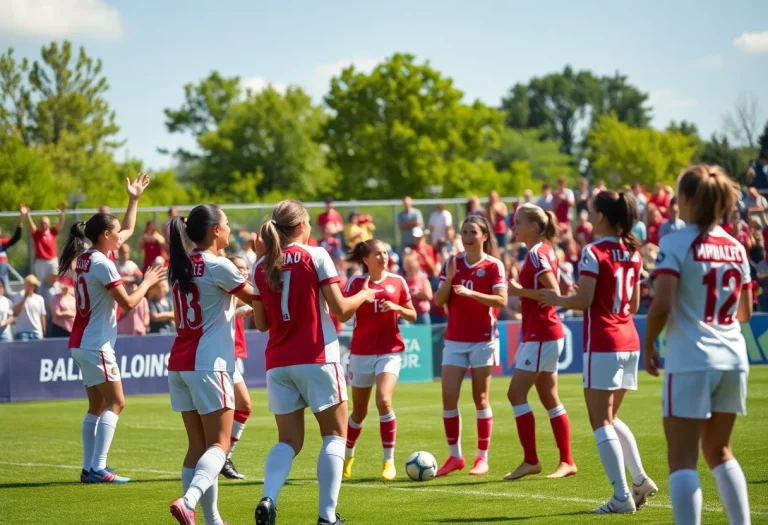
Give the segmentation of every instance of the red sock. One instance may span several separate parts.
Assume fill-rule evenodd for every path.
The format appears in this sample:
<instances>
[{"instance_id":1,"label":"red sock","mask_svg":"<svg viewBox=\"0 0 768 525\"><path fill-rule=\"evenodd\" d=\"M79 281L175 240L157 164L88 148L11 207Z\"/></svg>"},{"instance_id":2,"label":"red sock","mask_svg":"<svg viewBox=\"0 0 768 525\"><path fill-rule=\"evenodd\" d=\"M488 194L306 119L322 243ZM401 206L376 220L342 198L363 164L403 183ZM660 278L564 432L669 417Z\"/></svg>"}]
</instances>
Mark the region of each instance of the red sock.
<instances>
[{"instance_id":1,"label":"red sock","mask_svg":"<svg viewBox=\"0 0 768 525\"><path fill-rule=\"evenodd\" d=\"M362 431L362 424L356 424L350 415L348 421L347 436L346 449L353 449Z\"/></svg>"},{"instance_id":2,"label":"red sock","mask_svg":"<svg viewBox=\"0 0 768 525\"><path fill-rule=\"evenodd\" d=\"M524 453L524 462L530 465L534 465L538 463L538 459L536 447L535 426L535 420L534 415L529 406L526 402L526 404L513 407L515 411L517 429L519 437Z\"/></svg>"},{"instance_id":3,"label":"red sock","mask_svg":"<svg viewBox=\"0 0 768 525\"><path fill-rule=\"evenodd\" d=\"M393 412L384 416L380 416L380 433L382 444L384 451L384 460L392 460L396 441L397 423L395 413Z\"/></svg>"},{"instance_id":4,"label":"red sock","mask_svg":"<svg viewBox=\"0 0 768 525\"><path fill-rule=\"evenodd\" d=\"M570 428L569 419L562 405L550 410L550 421L555 439L560 455L560 462L572 465L573 461L571 453L570 432Z\"/></svg>"},{"instance_id":5,"label":"red sock","mask_svg":"<svg viewBox=\"0 0 768 525\"><path fill-rule=\"evenodd\" d=\"M451 456L459 458L462 457L460 441L461 421L458 409L450 411L444 411L443 420L447 442L449 446Z\"/></svg>"},{"instance_id":6,"label":"red sock","mask_svg":"<svg viewBox=\"0 0 768 525\"><path fill-rule=\"evenodd\" d=\"M489 407L485 409L477 411L477 433L478 437L477 456L482 458L487 461L488 459L488 452L490 444L493 422L492 409Z\"/></svg>"}]
</instances>

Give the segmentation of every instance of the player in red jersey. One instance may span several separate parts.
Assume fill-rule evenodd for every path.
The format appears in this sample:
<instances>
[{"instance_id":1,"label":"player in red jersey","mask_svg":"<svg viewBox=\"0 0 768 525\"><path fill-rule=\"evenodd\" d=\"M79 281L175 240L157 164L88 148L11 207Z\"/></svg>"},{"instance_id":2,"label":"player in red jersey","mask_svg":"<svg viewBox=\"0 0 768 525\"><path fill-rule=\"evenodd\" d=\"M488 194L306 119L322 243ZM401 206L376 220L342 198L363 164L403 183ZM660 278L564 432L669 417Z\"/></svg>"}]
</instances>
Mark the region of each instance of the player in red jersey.
<instances>
[{"instance_id":1,"label":"player in red jersey","mask_svg":"<svg viewBox=\"0 0 768 525\"><path fill-rule=\"evenodd\" d=\"M522 343L518 350L514 374L509 387L508 396L513 408L519 437L524 451L524 460L517 469L503 479L516 480L530 474L538 474L542 469L537 455L534 414L527 400L528 391L535 385L540 399L549 416L556 443L560 454L560 464L548 478L561 478L574 475L577 471L571 453L569 418L558 396L557 374L559 357L564 347L564 334L561 321L554 307L539 305L540 290L545 289L559 293L559 276L558 259L553 247L558 235L558 221L554 214L530 203L520 205L515 216L514 231L516 239L526 245L528 251L520 272L520 282L510 280L509 294L520 297L522 308Z\"/></svg>"},{"instance_id":2,"label":"player in red jersey","mask_svg":"<svg viewBox=\"0 0 768 525\"><path fill-rule=\"evenodd\" d=\"M488 455L493 421L489 398L492 368L498 361L499 348L496 316L498 310L507 304L507 283L503 264L497 257L496 242L488 221L480 215L471 215L464 220L461 230L465 253L452 257L443 267L440 277L440 285L435 295L436 305L441 306L448 305L449 312L443 355L442 378L443 421L451 455L438 471L436 476L444 476L455 470L462 470L465 466L460 444L461 424L458 403L461 386L468 368L472 370L472 383L473 399L476 407L478 440L477 453L470 475L482 475L488 473Z\"/></svg>"},{"instance_id":3,"label":"player in red jersey","mask_svg":"<svg viewBox=\"0 0 768 525\"><path fill-rule=\"evenodd\" d=\"M347 417L347 394L345 378L340 365L340 352L337 334L329 313L344 317L354 313L364 302L374 302L375 292L364 283L360 292L350 297L344 297L338 285L339 277L329 254L324 248L306 246L311 232L309 215L303 205L296 201L281 201L274 207L271 217L261 226L259 248L263 256L253 269L255 325L259 331L270 331L266 350L267 388L269 409L275 416L278 432L278 442L269 453L266 462L263 496L255 511L256 525L274 525L276 518L275 502L290 472L294 456L300 452L304 439L304 410L309 406L318 422L323 441L317 464L318 485L320 493L319 525L343 524L336 511L344 464Z\"/></svg>"},{"instance_id":4,"label":"player in red jersey","mask_svg":"<svg viewBox=\"0 0 768 525\"><path fill-rule=\"evenodd\" d=\"M234 343L236 363L235 371L232 377L234 389L235 407L230 444L230 449L224 466L220 473L229 479L245 479L244 475L238 472L231 459L233 452L241 437L252 408L250 396L243 377L244 367L243 361L247 356L247 349L245 337L245 319L252 316L253 310L251 305L238 300L236 306L234 325L235 329L235 336ZM247 263L243 258L231 255L230 260L246 280L250 279Z\"/></svg>"},{"instance_id":5,"label":"player in red jersey","mask_svg":"<svg viewBox=\"0 0 768 525\"><path fill-rule=\"evenodd\" d=\"M668 451L670 495L676 524L701 525L702 493L697 467L699 446L713 475L730 524L750 524L750 513L745 476L731 449L730 442L736 416L745 414L748 368L747 350L740 323L749 323L752 311L750 264L745 249L719 226L720 218L737 205L739 189L720 166L694 165L685 170L678 182L678 196L681 216L689 226L662 238L654 274L656 278L654 299L649 311L644 347L645 368L651 375L658 376L660 364L654 344L666 324L667 354L664 365L663 412Z\"/></svg>"},{"instance_id":6,"label":"player in red jersey","mask_svg":"<svg viewBox=\"0 0 768 525\"><path fill-rule=\"evenodd\" d=\"M355 444L362 430L362 425L367 413L372 387L376 385L376 405L379 413L380 433L384 454L384 462L381 476L385 480L393 480L396 475L394 456L397 422L392 406L392 398L398 378L402 360L401 353L406 348L398 326L399 317L414 323L417 317L406 282L402 277L387 271L389 257L386 245L376 239L357 243L346 260L362 265L365 275L351 277L345 289L345 296L353 296L361 291L364 283L377 292L376 300L372 303L363 305L354 313L355 323L351 343L351 354L349 364L349 378L352 389L353 410L348 421L344 473L344 478L350 478L355 456ZM340 317L341 322L346 322L353 314Z\"/></svg>"},{"instance_id":7,"label":"player in red jersey","mask_svg":"<svg viewBox=\"0 0 768 525\"><path fill-rule=\"evenodd\" d=\"M117 336L117 306L128 312L139 303L150 287L163 277L164 271L157 269L145 275L144 282L129 295L113 261L108 258L108 253L116 251L133 234L139 198L149 183L149 176L140 173L132 183L126 178L126 189L129 196L129 202L122 224L112 215L98 213L85 222L78 221L71 228L59 261L58 274L63 277L74 267L76 314L69 341L70 353L80 369L86 389L89 407L82 424L83 461L81 483L123 483L130 480L116 475L107 466L107 457L120 414L126 404L115 354L115 343Z\"/></svg>"},{"instance_id":8,"label":"player in red jersey","mask_svg":"<svg viewBox=\"0 0 768 525\"><path fill-rule=\"evenodd\" d=\"M188 439L188 446L181 473L183 496L171 503L170 512L182 525L195 525L195 507L200 503L207 524L219 525L223 523L217 509L218 477L225 463L230 444L235 403L232 375L235 371L235 334L234 323L236 298L246 303L252 301L253 289L230 260L217 254L229 244L230 228L226 214L216 205L208 204L194 207L187 218L175 215L170 222L170 255L169 275L173 290L177 334L168 361L168 378L172 410L181 413ZM190 242L195 246L190 253L185 246Z\"/></svg>"},{"instance_id":9,"label":"player in red jersey","mask_svg":"<svg viewBox=\"0 0 768 525\"><path fill-rule=\"evenodd\" d=\"M599 514L612 513L633 513L658 491L657 487L644 471L634 436L628 426L616 417L627 390L637 390L637 374L640 343L632 316L638 310L640 298L639 284L642 261L638 251L639 241L631 231L637 219L636 201L630 192L601 191L593 198L590 208L594 232L601 239L586 246L583 251L577 292L575 296L562 297L555 291L541 290L544 304L585 311L583 361L585 398L601 461L614 490L612 499L592 512ZM625 466L630 470L633 484L632 491L628 486L624 471Z\"/></svg>"}]
</instances>

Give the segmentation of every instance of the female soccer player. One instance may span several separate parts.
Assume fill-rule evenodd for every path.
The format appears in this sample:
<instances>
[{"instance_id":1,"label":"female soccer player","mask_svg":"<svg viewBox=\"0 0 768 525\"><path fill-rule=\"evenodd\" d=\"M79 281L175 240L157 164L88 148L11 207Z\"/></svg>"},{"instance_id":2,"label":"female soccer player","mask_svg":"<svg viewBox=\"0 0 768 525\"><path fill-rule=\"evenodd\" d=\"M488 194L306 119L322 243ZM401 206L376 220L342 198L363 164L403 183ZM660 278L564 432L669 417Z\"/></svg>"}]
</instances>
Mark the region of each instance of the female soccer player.
<instances>
[{"instance_id":1,"label":"female soccer player","mask_svg":"<svg viewBox=\"0 0 768 525\"><path fill-rule=\"evenodd\" d=\"M347 418L346 385L340 363L339 343L329 310L338 316L349 316L364 303L375 301L375 291L370 289L366 278L360 292L351 297L344 298L338 284L339 278L330 256L324 248L307 246L311 231L308 213L301 203L294 201L281 201L274 208L271 217L261 226L258 244L264 255L254 268L254 316L257 329L269 332L266 357L268 405L276 420L279 440L269 453L266 461L263 497L255 511L256 525L274 525L276 517L275 506L279 492L288 477L294 457L301 451L304 439L304 409L309 406L318 422L323 441L317 464L318 485L320 493L319 525L343 523L335 512L343 473Z\"/></svg>"},{"instance_id":2,"label":"female soccer player","mask_svg":"<svg viewBox=\"0 0 768 525\"><path fill-rule=\"evenodd\" d=\"M524 451L524 460L516 470L506 476L506 480L516 480L530 474L538 474L542 469L537 455L534 415L527 401L528 391L535 385L542 404L547 409L560 456L560 464L548 478L561 478L575 475L577 470L571 455L569 418L558 396L557 372L559 356L564 347L564 336L562 323L554 307L539 305L539 291L545 289L560 293L558 260L554 247L558 233L558 223L554 214L528 202L520 206L515 214L513 230L517 240L524 243L528 250L520 274L520 282L510 280L509 294L520 297L522 309L522 343L518 350L514 374L509 387L508 396L513 408L519 437Z\"/></svg>"},{"instance_id":3,"label":"female soccer player","mask_svg":"<svg viewBox=\"0 0 768 525\"><path fill-rule=\"evenodd\" d=\"M731 525L750 523L746 479L729 445L736 416L745 414L748 367L747 351L740 325L749 321L752 311L749 261L745 249L719 226L720 218L737 204L738 188L719 166L695 165L685 170L678 182L678 195L681 218L690 226L662 238L655 270L655 296L649 312L644 348L645 369L652 375L658 375L660 364L654 343L665 326L667 355L664 365L663 412L668 451L670 495L676 524L697 525L701 523L702 495L697 468L699 444L715 479L721 499Z\"/></svg>"},{"instance_id":4,"label":"female soccer player","mask_svg":"<svg viewBox=\"0 0 768 525\"><path fill-rule=\"evenodd\" d=\"M458 403L461 386L468 368L472 368L472 391L477 413L477 427L478 437L477 456L470 471L470 475L482 475L488 473L488 454L493 422L489 396L492 368L497 363L499 350L496 317L496 311L507 304L507 283L502 262L498 259L495 238L487 220L482 215L470 215L464 221L460 230L465 252L448 260L441 271L440 285L435 295L436 305L441 306L448 305L449 311L442 367L442 383L443 419L450 455L436 475L444 476L455 470L462 470L465 466L460 444L461 424Z\"/></svg>"},{"instance_id":5,"label":"female soccer player","mask_svg":"<svg viewBox=\"0 0 768 525\"><path fill-rule=\"evenodd\" d=\"M234 323L235 329L234 345L235 350L236 366L233 378L235 405L234 418L230 443L230 449L224 466L221 473L228 479L245 479L244 475L238 472L231 460L234 450L242 435L246 423L251 413L251 401L248 390L243 377L244 366L243 361L247 356L247 349L245 337L245 318L252 316L253 310L250 304L246 304L238 300ZM249 280L248 262L243 258L238 256L233 256L228 258L240 272L244 279Z\"/></svg>"},{"instance_id":6,"label":"female soccer player","mask_svg":"<svg viewBox=\"0 0 768 525\"><path fill-rule=\"evenodd\" d=\"M150 287L165 276L162 268L146 272L143 283L128 295L115 265L108 257L108 253L115 252L133 234L139 198L149 183L149 177L142 173L132 182L126 178L126 190L129 196L129 202L122 224L111 214L95 214L87 222L77 221L71 228L59 262L58 273L61 277L69 272L75 261L75 284L76 313L69 341L71 355L80 368L88 397L89 407L82 424L83 460L81 483L125 483L130 479L118 476L107 466L107 457L119 416L126 405L115 354L115 342L117 335L116 306L127 312L140 302Z\"/></svg>"},{"instance_id":7,"label":"female soccer player","mask_svg":"<svg viewBox=\"0 0 768 525\"><path fill-rule=\"evenodd\" d=\"M376 300L370 304L364 304L354 313L355 323L351 343L351 353L349 365L349 376L352 389L353 410L348 421L344 469L344 478L350 478L355 456L355 444L362 431L362 425L367 413L372 387L376 384L376 404L379 414L381 440L384 451L382 478L390 481L396 477L394 454L397 422L392 406L392 397L398 378L402 360L401 353L406 346L398 327L398 317L410 322L416 321L417 315L411 300L408 286L402 277L387 271L389 257L387 247L377 239L357 243L345 260L362 265L365 275L352 277L348 282L344 293L348 298L359 293L367 279L371 289L377 291ZM350 313L338 319L344 323L354 315Z\"/></svg>"},{"instance_id":8,"label":"female soccer player","mask_svg":"<svg viewBox=\"0 0 768 525\"><path fill-rule=\"evenodd\" d=\"M246 303L252 300L253 289L230 260L216 254L229 244L230 228L226 214L215 205L207 204L194 207L186 220L180 216L173 217L170 223L170 250L169 279L173 287L177 332L168 363L168 377L172 410L181 412L188 439L188 447L181 474L184 495L171 503L170 512L183 525L195 525L195 507L200 503L208 525L222 525L217 506L218 476L224 466L229 449L232 429L234 400L232 375L235 371L234 337L235 297ZM184 247L187 238L196 247L190 252Z\"/></svg>"},{"instance_id":9,"label":"female soccer player","mask_svg":"<svg viewBox=\"0 0 768 525\"><path fill-rule=\"evenodd\" d=\"M585 398L601 461L614 490L613 498L592 512L599 514L612 513L633 513L657 492L657 487L644 471L634 436L628 426L616 417L627 390L636 390L639 349L639 339L632 317L639 307L639 279L642 263L638 248L639 242L632 232L633 223L637 220L636 202L629 192L600 191L591 201L591 221L594 226L594 233L601 239L583 248L577 294L564 298L552 290L541 290L544 304L585 311L583 361ZM625 464L632 475L633 486L630 493L624 471Z\"/></svg>"}]
</instances>

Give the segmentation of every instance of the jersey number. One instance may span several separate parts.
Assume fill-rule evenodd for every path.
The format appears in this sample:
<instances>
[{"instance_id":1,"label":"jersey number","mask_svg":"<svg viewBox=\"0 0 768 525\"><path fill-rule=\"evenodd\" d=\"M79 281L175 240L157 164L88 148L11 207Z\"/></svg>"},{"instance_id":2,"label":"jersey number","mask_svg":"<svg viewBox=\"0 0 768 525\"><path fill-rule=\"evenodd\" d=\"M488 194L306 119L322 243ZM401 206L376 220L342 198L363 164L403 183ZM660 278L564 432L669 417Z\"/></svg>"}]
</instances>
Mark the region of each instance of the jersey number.
<instances>
[{"instance_id":1,"label":"jersey number","mask_svg":"<svg viewBox=\"0 0 768 525\"><path fill-rule=\"evenodd\" d=\"M615 271L615 292L612 313L627 315L630 313L630 303L634 292L635 282L635 268L627 268L625 276L625 268L621 267Z\"/></svg>"},{"instance_id":2,"label":"jersey number","mask_svg":"<svg viewBox=\"0 0 768 525\"><path fill-rule=\"evenodd\" d=\"M285 271L281 273L282 292L281 290L281 310L283 321L290 321L291 317L289 311L289 298L291 279L291 271Z\"/></svg>"},{"instance_id":3,"label":"jersey number","mask_svg":"<svg viewBox=\"0 0 768 525\"><path fill-rule=\"evenodd\" d=\"M190 329L194 330L201 327L203 320L202 310L200 304L200 291L197 285L193 285L190 293L183 293L179 288L177 284L174 288L174 299L176 308L179 313L179 330Z\"/></svg>"},{"instance_id":4,"label":"jersey number","mask_svg":"<svg viewBox=\"0 0 768 525\"><path fill-rule=\"evenodd\" d=\"M714 268L703 277L703 284L707 286L707 293L705 307L705 317L704 321L709 324L713 323L719 289L727 290L729 294L718 311L717 316L717 324L726 325L731 323L735 312L734 304L736 305L741 286L741 274L737 269L733 268L728 269L723 273L721 283L721 289L718 285L717 269ZM730 285L733 278L733 286Z\"/></svg>"},{"instance_id":5,"label":"jersey number","mask_svg":"<svg viewBox=\"0 0 768 525\"><path fill-rule=\"evenodd\" d=\"M383 298L382 299L378 299L374 300L373 305L374 309L374 313L385 313L382 310L384 304L387 300Z\"/></svg>"},{"instance_id":6,"label":"jersey number","mask_svg":"<svg viewBox=\"0 0 768 525\"><path fill-rule=\"evenodd\" d=\"M86 282L83 276L79 275L76 279L75 296L77 309L81 316L87 317L90 311L90 299L87 288Z\"/></svg>"},{"instance_id":7,"label":"jersey number","mask_svg":"<svg viewBox=\"0 0 768 525\"><path fill-rule=\"evenodd\" d=\"M462 286L463 286L469 290L474 290L474 285L472 280L466 280L462 279L461 282Z\"/></svg>"}]
</instances>

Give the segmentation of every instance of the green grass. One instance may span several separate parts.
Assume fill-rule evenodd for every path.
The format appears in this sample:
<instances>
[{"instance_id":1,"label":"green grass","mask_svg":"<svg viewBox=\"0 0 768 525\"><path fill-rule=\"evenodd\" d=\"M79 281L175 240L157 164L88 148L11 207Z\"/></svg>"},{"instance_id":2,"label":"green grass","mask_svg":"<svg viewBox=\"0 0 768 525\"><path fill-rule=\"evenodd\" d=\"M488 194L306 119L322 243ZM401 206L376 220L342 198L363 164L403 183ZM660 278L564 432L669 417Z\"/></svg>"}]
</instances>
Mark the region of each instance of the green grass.
<instances>
[{"instance_id":1,"label":"green grass","mask_svg":"<svg viewBox=\"0 0 768 525\"><path fill-rule=\"evenodd\" d=\"M442 463L447 453L442 427L439 383L399 386L394 404L398 415L398 480L386 484L379 480L381 462L377 418L370 416L357 448L354 479L342 485L339 511L351 525L399 524L546 523L674 523L668 497L665 443L661 426L660 381L643 375L639 392L628 395L620 415L635 433L647 471L659 485L660 493L636 516L592 516L587 513L610 495L610 486L603 474L585 412L579 376L561 376L561 395L571 419L574 456L580 471L576 477L554 481L538 476L518 482L503 482L500 478L522 460L513 418L505 394L509 378L494 378L491 401L496 413L490 456L491 473L483 478L470 477L466 471L421 484L406 479L402 462L414 450L430 450ZM85 400L4 404L0 408L0 524L42 523L67 524L151 524L174 523L168 512L168 504L180 494L179 471L186 443L180 416L170 411L168 396L132 396L128 395L128 407L121 418L110 456L110 465L135 480L126 486L81 485L78 481L80 458L80 423L86 404ZM220 481L219 506L222 516L234 525L253 523L253 508L260 498L265 455L277 438L274 423L267 411L265 391L252 391L254 411L233 460L248 479L241 482ZM750 376L749 416L738 421L733 442L735 452L747 475L754 524L768 522L768 367L754 367ZM307 421L308 437L279 501L279 524L315 524L317 513L316 457L320 441L314 422ZM546 474L557 466L557 454L546 415L534 397L530 399L537 418L540 457ZM704 497L706 524L727 524L712 477L702 462L700 468ZM474 412L466 383L461 407L464 419L463 444L468 460L473 457L475 443Z\"/></svg>"}]
</instances>

